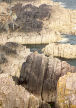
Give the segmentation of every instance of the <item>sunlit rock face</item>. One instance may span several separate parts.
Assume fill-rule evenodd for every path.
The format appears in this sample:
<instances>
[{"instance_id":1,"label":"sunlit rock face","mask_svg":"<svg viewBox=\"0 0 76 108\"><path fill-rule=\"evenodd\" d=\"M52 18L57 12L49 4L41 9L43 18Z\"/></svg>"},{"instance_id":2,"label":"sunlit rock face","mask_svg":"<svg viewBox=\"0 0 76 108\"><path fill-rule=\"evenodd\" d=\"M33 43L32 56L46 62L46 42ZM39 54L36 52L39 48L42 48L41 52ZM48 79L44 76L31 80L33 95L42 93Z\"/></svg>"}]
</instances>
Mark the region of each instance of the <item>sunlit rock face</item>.
<instances>
[{"instance_id":1,"label":"sunlit rock face","mask_svg":"<svg viewBox=\"0 0 76 108\"><path fill-rule=\"evenodd\" d=\"M50 56L62 58L71 59L75 59L76 57L76 45L66 44L64 44L52 43L48 45L44 48L42 49L44 50L42 50L45 55Z\"/></svg>"},{"instance_id":2,"label":"sunlit rock face","mask_svg":"<svg viewBox=\"0 0 76 108\"><path fill-rule=\"evenodd\" d=\"M57 102L58 108L76 108L76 73L68 73L68 74L63 76L62 78L61 76L57 84Z\"/></svg>"},{"instance_id":3,"label":"sunlit rock face","mask_svg":"<svg viewBox=\"0 0 76 108\"><path fill-rule=\"evenodd\" d=\"M18 85L16 85L11 76L7 74L1 74L0 77L0 107L3 108L38 108L39 106L39 99L34 96L31 94L26 90L22 87Z\"/></svg>"}]
</instances>

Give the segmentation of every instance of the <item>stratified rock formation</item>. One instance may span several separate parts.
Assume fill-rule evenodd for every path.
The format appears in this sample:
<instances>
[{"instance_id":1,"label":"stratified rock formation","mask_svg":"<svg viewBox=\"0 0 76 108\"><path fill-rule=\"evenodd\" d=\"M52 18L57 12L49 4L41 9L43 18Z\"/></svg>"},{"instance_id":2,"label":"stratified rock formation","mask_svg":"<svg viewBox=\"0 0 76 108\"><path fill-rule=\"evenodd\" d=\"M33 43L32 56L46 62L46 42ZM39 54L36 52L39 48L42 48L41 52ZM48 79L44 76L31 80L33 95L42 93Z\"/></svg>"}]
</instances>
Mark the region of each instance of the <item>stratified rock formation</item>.
<instances>
[{"instance_id":1,"label":"stratified rock formation","mask_svg":"<svg viewBox=\"0 0 76 108\"><path fill-rule=\"evenodd\" d=\"M40 102L40 100L38 98L31 94L26 90L22 87L18 85L15 85L15 83L12 78L12 77L7 74L1 74L0 77L0 108L39 108Z\"/></svg>"},{"instance_id":2,"label":"stratified rock formation","mask_svg":"<svg viewBox=\"0 0 76 108\"><path fill-rule=\"evenodd\" d=\"M44 54L48 56L52 56L62 58L71 59L75 59L76 57L76 45L66 44L65 44L52 43L48 45L44 48L42 49L44 50L42 50Z\"/></svg>"},{"instance_id":3,"label":"stratified rock formation","mask_svg":"<svg viewBox=\"0 0 76 108\"><path fill-rule=\"evenodd\" d=\"M12 22L10 21L9 23L8 17L6 21L6 16L8 15L5 15L5 19L4 23L8 23L9 24L10 30L11 32L6 34L5 32L0 34L0 43L12 42L15 42L23 44L45 44L53 42L58 42L61 38L60 34L76 34L76 10L74 10L66 9L60 6L60 4L54 2L49 0L31 0L33 1L27 0L23 0L19 3L17 3L17 1L13 3L11 3L11 10L12 10L16 13L17 17L17 18L14 24L15 24L15 27L13 31L12 26ZM3 13L6 9L6 7L4 11L3 9ZM0 22L2 23L1 20ZM2 5L3 7L3 4ZM9 8L9 5L8 6ZM7 21L8 19L8 22Z\"/></svg>"},{"instance_id":4,"label":"stratified rock formation","mask_svg":"<svg viewBox=\"0 0 76 108\"><path fill-rule=\"evenodd\" d=\"M76 73L68 73L68 74L61 77L59 79L57 86L57 102L58 108L76 108Z\"/></svg>"},{"instance_id":5,"label":"stratified rock formation","mask_svg":"<svg viewBox=\"0 0 76 108\"><path fill-rule=\"evenodd\" d=\"M39 54L35 52L35 53L30 54L27 58L26 61L27 62L24 62L22 66L20 75L19 79L19 83L23 85L28 91L33 93L37 96L42 98L41 99L45 101L46 102L55 102L56 96L56 92L57 82L60 76L62 76L66 74L67 74L68 70L70 72L74 72L76 71L76 67L70 66L66 61L62 61L56 58L48 58L43 55L44 54Z\"/></svg>"},{"instance_id":6,"label":"stratified rock formation","mask_svg":"<svg viewBox=\"0 0 76 108\"><path fill-rule=\"evenodd\" d=\"M27 47L16 43L10 42L5 43L7 44L1 45L0 46L0 73L7 73L13 76L19 76L20 72L20 69L22 64L26 59L26 57L30 54L30 50L27 48L25 48Z\"/></svg>"}]
</instances>

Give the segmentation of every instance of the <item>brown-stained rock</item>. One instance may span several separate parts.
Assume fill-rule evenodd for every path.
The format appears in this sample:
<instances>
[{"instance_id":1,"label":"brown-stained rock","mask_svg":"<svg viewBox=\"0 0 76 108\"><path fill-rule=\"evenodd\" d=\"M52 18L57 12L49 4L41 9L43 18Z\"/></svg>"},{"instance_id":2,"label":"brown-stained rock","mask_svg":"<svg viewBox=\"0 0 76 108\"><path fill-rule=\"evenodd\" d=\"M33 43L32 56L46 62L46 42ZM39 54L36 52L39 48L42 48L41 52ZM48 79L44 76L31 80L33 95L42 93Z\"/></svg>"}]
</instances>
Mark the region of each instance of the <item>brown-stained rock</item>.
<instances>
[{"instance_id":1,"label":"brown-stained rock","mask_svg":"<svg viewBox=\"0 0 76 108\"><path fill-rule=\"evenodd\" d=\"M47 57L43 56L45 55L33 53L32 54L28 56L26 62L23 63L21 70L19 81L20 83L24 83L25 84L27 89L33 93L34 93L40 96L41 94L42 88L44 77L45 71L47 67L47 60L48 62Z\"/></svg>"},{"instance_id":2,"label":"brown-stained rock","mask_svg":"<svg viewBox=\"0 0 76 108\"><path fill-rule=\"evenodd\" d=\"M66 74L67 74L68 70L70 72L74 72L76 71L76 67L72 66L65 61L62 61L56 58L49 58L43 55L41 55L37 53L33 53L27 57L26 62L24 62L22 66L20 75L19 79L19 83L23 85L28 91L33 93L34 94L38 96L41 96L42 100L46 101L47 102L55 102L56 100L56 92L57 82L59 78L60 77Z\"/></svg>"},{"instance_id":3,"label":"brown-stained rock","mask_svg":"<svg viewBox=\"0 0 76 108\"><path fill-rule=\"evenodd\" d=\"M76 108L76 73L67 73L67 75L65 75L59 78L57 85L57 104L58 108Z\"/></svg>"}]
</instances>

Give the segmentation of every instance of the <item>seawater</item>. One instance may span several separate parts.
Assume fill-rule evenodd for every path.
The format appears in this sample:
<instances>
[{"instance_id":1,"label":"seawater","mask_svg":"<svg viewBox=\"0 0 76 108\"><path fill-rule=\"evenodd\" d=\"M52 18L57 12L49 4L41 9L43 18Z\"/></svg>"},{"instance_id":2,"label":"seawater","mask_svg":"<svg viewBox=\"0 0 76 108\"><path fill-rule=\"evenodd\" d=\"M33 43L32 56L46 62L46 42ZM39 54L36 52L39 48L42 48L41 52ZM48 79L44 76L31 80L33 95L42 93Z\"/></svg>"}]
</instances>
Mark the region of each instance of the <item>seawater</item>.
<instances>
[{"instance_id":1,"label":"seawater","mask_svg":"<svg viewBox=\"0 0 76 108\"><path fill-rule=\"evenodd\" d=\"M61 4L62 5L66 8L72 9L76 9L76 0L52 0L55 2L60 2Z\"/></svg>"}]
</instances>

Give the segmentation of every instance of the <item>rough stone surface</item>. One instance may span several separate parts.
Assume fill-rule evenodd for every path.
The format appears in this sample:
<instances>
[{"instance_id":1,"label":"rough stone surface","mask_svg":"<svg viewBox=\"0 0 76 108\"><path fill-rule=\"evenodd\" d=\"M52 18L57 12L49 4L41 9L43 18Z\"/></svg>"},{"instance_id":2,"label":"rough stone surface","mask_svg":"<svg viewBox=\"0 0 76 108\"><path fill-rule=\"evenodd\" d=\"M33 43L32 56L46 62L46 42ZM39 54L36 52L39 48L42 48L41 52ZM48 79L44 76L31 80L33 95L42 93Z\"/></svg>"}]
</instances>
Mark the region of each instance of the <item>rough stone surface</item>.
<instances>
[{"instance_id":1,"label":"rough stone surface","mask_svg":"<svg viewBox=\"0 0 76 108\"><path fill-rule=\"evenodd\" d=\"M57 102L58 108L76 108L76 73L67 73L69 74L62 76L64 77L60 77L57 85Z\"/></svg>"},{"instance_id":2,"label":"rough stone surface","mask_svg":"<svg viewBox=\"0 0 76 108\"><path fill-rule=\"evenodd\" d=\"M41 96L42 100L46 101L47 102L53 101L53 102L57 101L55 100L56 98L56 92L57 82L60 76L62 76L68 73L67 72L67 71L74 72L76 71L76 67L72 66L69 65L66 61L62 61L56 58L47 58L46 56L42 55L39 54L35 52L28 56L26 62L24 62L22 66L20 75L19 79L19 83L23 85L26 89L38 96Z\"/></svg>"},{"instance_id":3,"label":"rough stone surface","mask_svg":"<svg viewBox=\"0 0 76 108\"><path fill-rule=\"evenodd\" d=\"M62 58L71 59L75 59L76 57L76 45L66 44L65 44L52 43L48 45L44 48L42 49L44 50L42 50L44 54L48 56L52 56Z\"/></svg>"},{"instance_id":4,"label":"rough stone surface","mask_svg":"<svg viewBox=\"0 0 76 108\"><path fill-rule=\"evenodd\" d=\"M72 35L76 34L76 10L64 9L66 8L61 7L59 3L54 2L50 0L35 0L29 1L31 0L25 0L27 1L22 0L21 2L17 3L17 1L11 4L12 9L14 10L17 16L17 20L15 22L15 28L12 33L11 27L12 24L9 22L8 17L6 21L6 16L7 16L6 14L4 19L5 19L4 23L10 23L9 24L10 30L11 32L9 33L4 32L0 33L1 38L0 39L0 43L12 42L15 42L23 44L44 44L53 42L57 42L62 39L60 34L72 34ZM0 6L2 7L1 10L3 7L7 7L1 12L5 12L9 6L10 5L1 4ZM2 15L0 19L2 19L3 16ZM8 19L8 22L7 21Z\"/></svg>"},{"instance_id":5,"label":"rough stone surface","mask_svg":"<svg viewBox=\"0 0 76 108\"><path fill-rule=\"evenodd\" d=\"M1 45L0 46L0 68L1 72L0 73L7 73L13 76L19 76L20 74L20 69L22 65L23 62L26 61L27 56L30 54L30 50L27 48L25 48L27 47L16 43L10 42L5 43L7 44Z\"/></svg>"},{"instance_id":6,"label":"rough stone surface","mask_svg":"<svg viewBox=\"0 0 76 108\"><path fill-rule=\"evenodd\" d=\"M27 58L26 62L23 63L21 71L20 78L19 79L20 83L23 83L24 82L26 86L27 89L33 93L33 92L38 95L41 95L42 87L43 83L44 75L47 65L47 57L43 56L45 55L36 54L36 53L37 52L33 53L27 57Z\"/></svg>"},{"instance_id":7,"label":"rough stone surface","mask_svg":"<svg viewBox=\"0 0 76 108\"><path fill-rule=\"evenodd\" d=\"M37 98L33 95L31 94L22 87L18 85L15 85L15 83L12 78L12 77L7 74L1 74L0 77L0 108L38 108L39 107L39 103L40 103L38 98Z\"/></svg>"}]
</instances>

